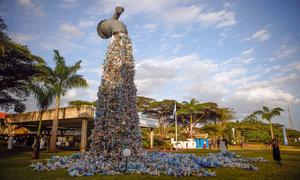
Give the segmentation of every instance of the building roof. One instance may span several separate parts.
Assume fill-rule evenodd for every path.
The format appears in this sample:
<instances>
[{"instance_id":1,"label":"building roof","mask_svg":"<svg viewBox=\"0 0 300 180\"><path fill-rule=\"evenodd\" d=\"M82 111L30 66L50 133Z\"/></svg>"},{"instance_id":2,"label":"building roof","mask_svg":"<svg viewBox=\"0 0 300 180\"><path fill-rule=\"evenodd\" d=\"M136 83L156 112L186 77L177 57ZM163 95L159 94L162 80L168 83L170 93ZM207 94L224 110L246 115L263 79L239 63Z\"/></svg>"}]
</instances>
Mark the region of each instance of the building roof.
<instances>
[{"instance_id":1,"label":"building roof","mask_svg":"<svg viewBox=\"0 0 300 180\"><path fill-rule=\"evenodd\" d=\"M70 107L66 107L60 108L59 119L59 126L61 127L76 128L80 128L82 124L82 119L88 120L88 123L89 127L93 127L95 112L94 114L95 109L93 107L84 105L82 106ZM14 114L9 114L6 116L5 123L10 124L28 125L27 126L33 125L37 125L39 121L40 115L39 117L40 113L39 111L34 111L36 112L30 112ZM139 113L139 121L140 119L139 126L141 127L150 128L154 128L158 127L158 120ZM49 109L44 112L42 116L42 121L43 121L42 125L46 127L51 127L55 114L55 109Z\"/></svg>"}]
</instances>

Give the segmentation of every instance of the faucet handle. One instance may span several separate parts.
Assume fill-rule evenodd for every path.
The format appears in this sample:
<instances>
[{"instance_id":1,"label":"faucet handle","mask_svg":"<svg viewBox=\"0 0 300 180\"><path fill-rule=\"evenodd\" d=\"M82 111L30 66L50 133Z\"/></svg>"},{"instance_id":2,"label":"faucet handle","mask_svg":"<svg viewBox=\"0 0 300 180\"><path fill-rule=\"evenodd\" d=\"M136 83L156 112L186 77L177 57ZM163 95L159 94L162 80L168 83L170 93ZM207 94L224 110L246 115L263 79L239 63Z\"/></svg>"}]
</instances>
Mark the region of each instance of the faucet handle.
<instances>
[{"instance_id":1,"label":"faucet handle","mask_svg":"<svg viewBox=\"0 0 300 180\"><path fill-rule=\"evenodd\" d=\"M118 5L115 9L115 12L113 16L112 15L112 19L118 20L120 16L124 11L124 8L119 6Z\"/></svg>"}]
</instances>

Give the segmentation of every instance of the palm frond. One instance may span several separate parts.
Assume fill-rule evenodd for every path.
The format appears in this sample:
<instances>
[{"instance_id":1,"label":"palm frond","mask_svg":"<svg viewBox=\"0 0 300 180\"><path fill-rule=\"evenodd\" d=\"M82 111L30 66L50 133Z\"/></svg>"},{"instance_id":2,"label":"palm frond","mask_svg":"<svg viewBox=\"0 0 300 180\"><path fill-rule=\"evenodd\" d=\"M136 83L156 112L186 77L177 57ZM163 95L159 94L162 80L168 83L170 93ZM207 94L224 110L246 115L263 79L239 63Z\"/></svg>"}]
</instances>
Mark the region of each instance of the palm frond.
<instances>
[{"instance_id":1,"label":"palm frond","mask_svg":"<svg viewBox=\"0 0 300 180\"><path fill-rule=\"evenodd\" d=\"M69 72L69 74L72 75L78 71L81 67L81 62L83 61L79 60L81 61L78 61L73 65L69 67L68 66Z\"/></svg>"},{"instance_id":2,"label":"palm frond","mask_svg":"<svg viewBox=\"0 0 300 180\"><path fill-rule=\"evenodd\" d=\"M274 111L280 112L281 111L285 111L283 109L279 107L274 107L276 108L272 109L272 113Z\"/></svg>"},{"instance_id":3,"label":"palm frond","mask_svg":"<svg viewBox=\"0 0 300 180\"><path fill-rule=\"evenodd\" d=\"M33 94L35 97L37 101L37 105L39 109L44 110L48 108L52 103L55 96L53 89L51 87L44 84L40 84L40 83L38 84L32 84L30 85L30 89Z\"/></svg>"},{"instance_id":4,"label":"palm frond","mask_svg":"<svg viewBox=\"0 0 300 180\"><path fill-rule=\"evenodd\" d=\"M285 111L281 108L279 107L277 107L273 109L272 110L270 113L270 117L280 116L281 115L281 111Z\"/></svg>"},{"instance_id":5,"label":"palm frond","mask_svg":"<svg viewBox=\"0 0 300 180\"><path fill-rule=\"evenodd\" d=\"M88 87L87 81L80 75L74 74L76 75L71 76L65 83L65 89L77 88L84 87L82 88Z\"/></svg>"},{"instance_id":6,"label":"palm frond","mask_svg":"<svg viewBox=\"0 0 300 180\"><path fill-rule=\"evenodd\" d=\"M265 112L269 112L269 108L265 106L263 106L263 111Z\"/></svg>"},{"instance_id":7,"label":"palm frond","mask_svg":"<svg viewBox=\"0 0 300 180\"><path fill-rule=\"evenodd\" d=\"M260 115L264 114L264 112L260 110L253 112L253 115L257 116L255 115Z\"/></svg>"}]
</instances>

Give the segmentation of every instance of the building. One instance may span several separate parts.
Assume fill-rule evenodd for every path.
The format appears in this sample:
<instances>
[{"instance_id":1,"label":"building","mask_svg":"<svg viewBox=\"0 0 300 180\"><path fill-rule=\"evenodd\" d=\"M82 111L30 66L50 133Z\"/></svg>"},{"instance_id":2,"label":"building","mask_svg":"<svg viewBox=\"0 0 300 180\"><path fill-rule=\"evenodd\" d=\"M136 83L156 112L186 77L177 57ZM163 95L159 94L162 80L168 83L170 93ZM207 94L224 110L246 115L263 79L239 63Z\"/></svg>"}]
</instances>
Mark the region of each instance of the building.
<instances>
[{"instance_id":1,"label":"building","mask_svg":"<svg viewBox=\"0 0 300 180\"><path fill-rule=\"evenodd\" d=\"M95 116L95 108L92 106L84 105L82 106L64 107L59 109L59 123L58 134L60 143L64 143L65 146L69 140L66 137L74 138L75 143L80 144L80 150L85 152L87 145L87 139L91 133L94 125L93 120ZM13 114L8 114L5 119L4 123L8 126L16 125L19 127L25 127L29 129L33 134L36 134L36 130L38 126L39 119L42 118L42 135L46 137L46 141L48 137L50 139L52 123L55 115L55 109L49 109L44 112L40 118L40 112L38 111L29 112ZM150 141L150 148L154 147L153 146L153 128L156 128L158 125L158 119L150 118L143 114L139 112L140 122L139 126L142 128L151 128ZM9 132L9 136L13 136L13 134Z\"/></svg>"}]
</instances>

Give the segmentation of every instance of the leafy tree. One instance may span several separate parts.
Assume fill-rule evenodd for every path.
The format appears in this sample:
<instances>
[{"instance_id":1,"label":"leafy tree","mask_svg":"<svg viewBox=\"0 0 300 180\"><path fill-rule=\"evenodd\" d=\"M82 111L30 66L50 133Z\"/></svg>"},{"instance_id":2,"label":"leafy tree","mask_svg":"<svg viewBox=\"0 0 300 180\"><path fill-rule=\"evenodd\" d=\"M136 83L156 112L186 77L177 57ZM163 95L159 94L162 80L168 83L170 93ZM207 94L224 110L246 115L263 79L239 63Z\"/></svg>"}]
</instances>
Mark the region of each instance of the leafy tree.
<instances>
[{"instance_id":1,"label":"leafy tree","mask_svg":"<svg viewBox=\"0 0 300 180\"><path fill-rule=\"evenodd\" d=\"M209 102L205 103L201 103L195 99L191 99L191 101L189 102L183 102L180 108L177 113L180 117L181 120L185 122L183 123L189 125L189 137L193 139L193 130L196 126L197 124L202 123L206 123L211 120L216 118L217 116L216 110L218 109L218 105L215 103Z\"/></svg>"},{"instance_id":2,"label":"leafy tree","mask_svg":"<svg viewBox=\"0 0 300 180\"><path fill-rule=\"evenodd\" d=\"M280 116L281 113L279 112L284 111L283 109L279 107L275 107L274 109L271 109L265 106L264 105L262 110L255 111L253 114L256 115L261 115L262 119L264 119L268 121L269 123L271 134L271 138L274 139L274 135L272 126L272 122L271 119L276 116Z\"/></svg>"},{"instance_id":3,"label":"leafy tree","mask_svg":"<svg viewBox=\"0 0 300 180\"><path fill-rule=\"evenodd\" d=\"M68 105L69 103L69 106L78 106L85 105L96 106L96 101L91 102L87 101L77 100L73 100L75 101L69 101Z\"/></svg>"},{"instance_id":4,"label":"leafy tree","mask_svg":"<svg viewBox=\"0 0 300 180\"><path fill-rule=\"evenodd\" d=\"M45 64L44 60L37 56L31 54L27 47L17 43L13 41L7 36L6 32L7 28L4 22L0 16L0 109L7 110L13 109L17 112L23 112L26 108L24 102L30 93L28 86L34 77L40 74L40 70L36 67L41 64Z\"/></svg>"},{"instance_id":5,"label":"leafy tree","mask_svg":"<svg viewBox=\"0 0 300 180\"><path fill-rule=\"evenodd\" d=\"M257 117L252 114L243 119L241 122L227 122L226 128L224 129L223 134L230 140L234 139L233 138L232 133L232 128L235 128L236 136L236 140L244 140L250 142L263 142L270 141L271 137L269 133L269 124L270 123L266 124L261 121L257 119ZM287 136L290 142L292 142L300 136L300 132L296 131L293 131L287 128L286 127ZM274 136L279 136L277 137L281 138L283 134L282 131L282 125L278 124L272 124L273 129L274 133ZM211 137L211 135L209 132L209 126L211 124L205 125L202 129L209 133Z\"/></svg>"},{"instance_id":6,"label":"leafy tree","mask_svg":"<svg viewBox=\"0 0 300 180\"><path fill-rule=\"evenodd\" d=\"M178 110L177 114L181 117L182 120L186 121L187 124L189 124L189 137L192 138L193 136L193 123L202 113L200 112L199 105L199 101L193 98L190 102L183 101L185 102L182 103L182 107ZM184 118L187 117L189 118Z\"/></svg>"},{"instance_id":7,"label":"leafy tree","mask_svg":"<svg viewBox=\"0 0 300 180\"><path fill-rule=\"evenodd\" d=\"M53 152L56 151L56 146L57 134L59 114L60 102L61 96L66 95L67 91L73 88L85 87L89 86L88 85L86 81L82 76L83 75L78 75L77 72L81 67L80 65L82 61L78 61L74 64L70 66L67 66L64 58L60 55L58 50L54 50L54 58L55 66L53 69L49 67L45 68L44 73L48 76L44 76L42 79L45 83L49 85L53 89L53 93L55 96L56 108L55 113L55 117L53 120L51 135L49 152Z\"/></svg>"},{"instance_id":8,"label":"leafy tree","mask_svg":"<svg viewBox=\"0 0 300 180\"><path fill-rule=\"evenodd\" d=\"M148 111L150 107L150 103L156 102L155 101L154 99L142 96L137 96L137 100L136 104L137 102L138 111L143 112L144 112Z\"/></svg>"},{"instance_id":9,"label":"leafy tree","mask_svg":"<svg viewBox=\"0 0 300 180\"><path fill-rule=\"evenodd\" d=\"M296 130L288 129L287 127L286 131L287 137L290 142L295 142L295 138L297 141L300 136L300 132Z\"/></svg>"},{"instance_id":10,"label":"leafy tree","mask_svg":"<svg viewBox=\"0 0 300 180\"><path fill-rule=\"evenodd\" d=\"M169 118L173 113L174 106L175 104L175 100L164 100L160 101L154 101L150 102L148 110L146 112L150 113L155 114L156 118L159 119L159 123L160 137L163 138L165 137L166 133L165 128L166 130L166 126L170 123L171 119L173 122L174 120Z\"/></svg>"}]
</instances>

